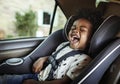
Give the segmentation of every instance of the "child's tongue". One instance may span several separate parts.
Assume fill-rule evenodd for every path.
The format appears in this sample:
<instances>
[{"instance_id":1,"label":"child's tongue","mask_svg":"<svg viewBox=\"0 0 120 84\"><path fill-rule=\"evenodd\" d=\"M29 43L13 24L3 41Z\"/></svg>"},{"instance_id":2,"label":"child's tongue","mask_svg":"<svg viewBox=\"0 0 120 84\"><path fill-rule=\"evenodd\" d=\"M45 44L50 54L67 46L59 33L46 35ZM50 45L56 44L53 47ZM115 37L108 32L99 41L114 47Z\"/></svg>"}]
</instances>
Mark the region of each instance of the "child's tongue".
<instances>
[{"instance_id":1,"label":"child's tongue","mask_svg":"<svg viewBox=\"0 0 120 84\"><path fill-rule=\"evenodd\" d=\"M75 36L73 36L72 39L72 43L77 43L79 40L79 38Z\"/></svg>"}]
</instances>

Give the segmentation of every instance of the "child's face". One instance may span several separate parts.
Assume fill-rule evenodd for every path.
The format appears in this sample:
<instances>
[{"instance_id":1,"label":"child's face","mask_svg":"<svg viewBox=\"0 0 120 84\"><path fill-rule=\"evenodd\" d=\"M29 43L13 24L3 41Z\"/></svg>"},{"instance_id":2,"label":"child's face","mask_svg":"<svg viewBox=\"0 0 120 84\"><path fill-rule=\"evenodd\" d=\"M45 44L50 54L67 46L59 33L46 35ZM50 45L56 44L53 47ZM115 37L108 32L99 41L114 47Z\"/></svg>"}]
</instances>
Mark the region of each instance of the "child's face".
<instances>
[{"instance_id":1,"label":"child's face","mask_svg":"<svg viewBox=\"0 0 120 84\"><path fill-rule=\"evenodd\" d=\"M79 19L74 22L68 35L68 38L70 43L70 47L74 49L78 49L83 50L85 49L90 39L92 30L92 25L88 20L84 19Z\"/></svg>"}]
</instances>

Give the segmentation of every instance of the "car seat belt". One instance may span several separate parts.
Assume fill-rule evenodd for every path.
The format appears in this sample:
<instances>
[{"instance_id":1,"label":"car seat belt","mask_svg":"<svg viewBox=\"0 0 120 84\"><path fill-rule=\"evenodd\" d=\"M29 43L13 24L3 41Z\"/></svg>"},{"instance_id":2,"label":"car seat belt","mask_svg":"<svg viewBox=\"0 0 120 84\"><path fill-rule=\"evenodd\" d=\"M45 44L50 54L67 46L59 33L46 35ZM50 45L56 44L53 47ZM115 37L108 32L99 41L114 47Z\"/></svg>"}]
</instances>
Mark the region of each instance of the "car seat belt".
<instances>
[{"instance_id":1,"label":"car seat belt","mask_svg":"<svg viewBox=\"0 0 120 84\"><path fill-rule=\"evenodd\" d=\"M52 80L53 78L53 73L57 68L59 63L63 61L61 60L64 60L69 57L72 56L76 55L77 54L81 54L85 51L79 50L73 50L67 53L58 59L57 60L55 59L58 53L67 46L70 44L67 44L61 48L54 54L50 56L49 55L48 62L48 63L52 65L52 68L47 79L45 80Z\"/></svg>"},{"instance_id":2,"label":"car seat belt","mask_svg":"<svg viewBox=\"0 0 120 84\"><path fill-rule=\"evenodd\" d=\"M55 53L48 57L48 60L44 63L43 70L48 64L52 64L53 66L53 62L56 62L52 60L57 60L55 59L58 53L67 46L69 45L69 43L65 45L56 51Z\"/></svg>"}]
</instances>

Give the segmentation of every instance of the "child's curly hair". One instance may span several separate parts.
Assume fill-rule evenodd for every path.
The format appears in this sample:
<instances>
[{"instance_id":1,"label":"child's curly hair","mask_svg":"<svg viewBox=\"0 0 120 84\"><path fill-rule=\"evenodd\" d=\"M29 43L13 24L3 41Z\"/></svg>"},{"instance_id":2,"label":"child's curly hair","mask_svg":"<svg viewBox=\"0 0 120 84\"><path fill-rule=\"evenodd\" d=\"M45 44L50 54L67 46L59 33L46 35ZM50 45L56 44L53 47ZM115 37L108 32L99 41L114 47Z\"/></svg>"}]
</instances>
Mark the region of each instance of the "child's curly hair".
<instances>
[{"instance_id":1,"label":"child's curly hair","mask_svg":"<svg viewBox=\"0 0 120 84\"><path fill-rule=\"evenodd\" d=\"M65 28L69 30L66 30L68 33L74 21L76 21L78 19L82 18L86 19L91 22L91 23L93 26L93 33L94 33L101 23L102 21L102 17L101 19L102 15L100 12L100 11L89 9L79 9L75 14L75 16L74 14L69 22L68 21L67 28ZM69 28L68 29L68 27L69 27Z\"/></svg>"}]
</instances>

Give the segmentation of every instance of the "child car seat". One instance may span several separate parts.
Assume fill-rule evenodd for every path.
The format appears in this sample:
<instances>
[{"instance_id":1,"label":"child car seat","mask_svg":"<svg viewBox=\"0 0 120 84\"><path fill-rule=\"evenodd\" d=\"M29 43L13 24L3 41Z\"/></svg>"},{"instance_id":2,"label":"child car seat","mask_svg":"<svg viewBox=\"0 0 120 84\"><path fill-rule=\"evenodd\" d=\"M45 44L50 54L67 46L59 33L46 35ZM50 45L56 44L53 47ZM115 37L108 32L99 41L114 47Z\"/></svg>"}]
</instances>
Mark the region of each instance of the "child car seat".
<instances>
[{"instance_id":1,"label":"child car seat","mask_svg":"<svg viewBox=\"0 0 120 84\"><path fill-rule=\"evenodd\" d=\"M117 33L119 32L120 28L120 17L116 16L111 15L113 16L108 17L100 26L96 32L94 34L92 38L90 46L89 51L90 56L92 56L93 60L88 66L72 83L73 84L99 84L100 81L105 72L116 58L120 55L120 38L115 38Z\"/></svg>"},{"instance_id":2,"label":"child car seat","mask_svg":"<svg viewBox=\"0 0 120 84\"><path fill-rule=\"evenodd\" d=\"M80 83L87 84L97 84L100 80L102 76L109 66L115 59L120 53L120 39L113 41L113 39L118 31L120 27L120 17L114 16L110 16L112 17L107 18L101 25L95 33L92 38L91 44L90 45L89 54L94 58L93 60L87 68L85 68L85 70L71 83L74 84ZM31 70L32 64L38 57L42 56L46 56L51 54L56 48L59 44L65 41L67 41L66 36L66 35L69 30L66 28L68 27L67 25L70 24L72 25L72 16L68 21L64 30L60 30L52 34L44 41L32 52L28 55L20 59L23 59L23 63L15 66L9 65L5 63L4 62L1 66L0 64L0 74L16 74L29 73L33 72ZM23 69L24 67L24 71ZM109 44L110 43L112 44Z\"/></svg>"}]
</instances>

